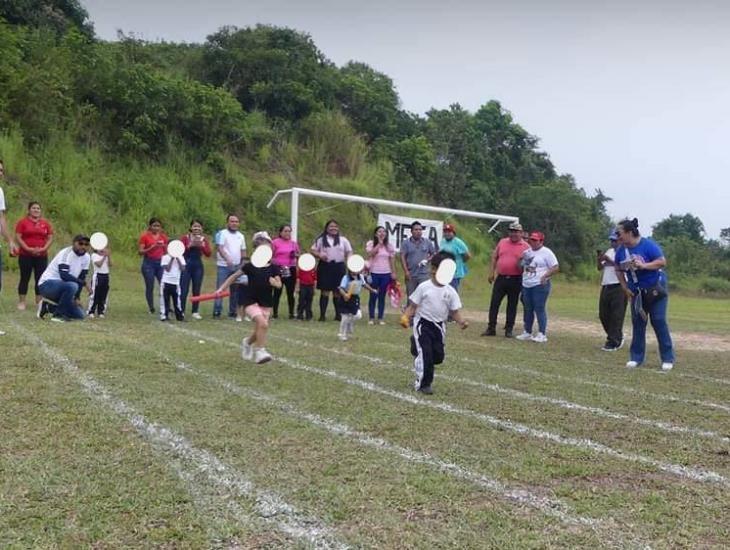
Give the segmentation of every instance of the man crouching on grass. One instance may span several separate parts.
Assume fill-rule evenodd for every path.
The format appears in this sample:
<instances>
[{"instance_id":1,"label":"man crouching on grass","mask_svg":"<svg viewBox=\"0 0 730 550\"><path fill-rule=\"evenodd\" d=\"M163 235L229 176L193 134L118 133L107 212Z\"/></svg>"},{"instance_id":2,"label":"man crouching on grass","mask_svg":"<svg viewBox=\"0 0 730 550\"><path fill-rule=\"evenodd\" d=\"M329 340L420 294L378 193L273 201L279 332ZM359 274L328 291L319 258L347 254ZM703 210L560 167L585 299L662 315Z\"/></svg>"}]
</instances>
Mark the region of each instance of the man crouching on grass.
<instances>
[{"instance_id":1,"label":"man crouching on grass","mask_svg":"<svg viewBox=\"0 0 730 550\"><path fill-rule=\"evenodd\" d=\"M459 311L462 307L459 296L453 286L440 284L436 279L436 273L441 262L447 258L454 258L450 254L439 252L431 258L431 278L421 283L409 297L409 303L400 320L402 326L407 329L410 325L411 318L415 316L413 324L413 334L411 338L411 353L415 357L414 366L416 375L415 390L425 394L432 394L432 386L435 365L443 363L445 357L444 342L447 320L450 316L463 329L468 328L468 322L462 318Z\"/></svg>"},{"instance_id":2,"label":"man crouching on grass","mask_svg":"<svg viewBox=\"0 0 730 550\"><path fill-rule=\"evenodd\" d=\"M242 340L242 356L244 360L254 360L258 365L271 361L272 357L265 348L269 324L269 319L273 302L273 289L282 287L279 267L274 265L269 261L264 267L257 267L244 260L241 266L225 280L223 284L217 289L216 293L220 294L242 275L247 275L248 283L240 286L238 293L238 305L243 307L246 315L250 317L254 324L254 330L251 336ZM253 235L254 248L261 246L271 246L271 239L266 231L259 231Z\"/></svg>"}]
</instances>

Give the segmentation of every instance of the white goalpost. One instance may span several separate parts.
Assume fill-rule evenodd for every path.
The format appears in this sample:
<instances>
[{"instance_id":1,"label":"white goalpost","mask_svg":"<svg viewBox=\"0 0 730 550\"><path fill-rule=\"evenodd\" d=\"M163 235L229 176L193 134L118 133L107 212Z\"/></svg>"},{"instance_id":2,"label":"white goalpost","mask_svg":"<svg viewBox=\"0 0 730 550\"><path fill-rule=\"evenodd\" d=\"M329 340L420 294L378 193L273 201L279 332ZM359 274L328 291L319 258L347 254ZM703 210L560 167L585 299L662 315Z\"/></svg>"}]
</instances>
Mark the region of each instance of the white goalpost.
<instances>
[{"instance_id":1,"label":"white goalpost","mask_svg":"<svg viewBox=\"0 0 730 550\"><path fill-rule=\"evenodd\" d=\"M299 200L300 196L308 196L352 202L385 206L430 212L436 212L456 216L495 220L489 231L493 231L500 222L520 222L518 217L505 215L464 210L428 205L423 205L390 200L331 192L305 188L295 187L277 191L267 205L269 209L281 195L291 194L291 217L292 239L297 240L298 234Z\"/></svg>"}]
</instances>

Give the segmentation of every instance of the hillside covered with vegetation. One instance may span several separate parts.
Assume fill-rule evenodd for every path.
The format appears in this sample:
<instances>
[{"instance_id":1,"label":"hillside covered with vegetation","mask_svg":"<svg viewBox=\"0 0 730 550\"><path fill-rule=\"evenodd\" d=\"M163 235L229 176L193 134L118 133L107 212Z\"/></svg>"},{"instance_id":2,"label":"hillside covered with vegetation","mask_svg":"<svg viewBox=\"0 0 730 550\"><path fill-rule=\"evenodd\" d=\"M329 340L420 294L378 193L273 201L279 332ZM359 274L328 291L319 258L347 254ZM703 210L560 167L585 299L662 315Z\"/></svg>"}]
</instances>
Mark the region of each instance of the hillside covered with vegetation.
<instances>
[{"instance_id":1,"label":"hillside covered with vegetation","mask_svg":"<svg viewBox=\"0 0 730 550\"><path fill-rule=\"evenodd\" d=\"M267 26L245 28L223 27L201 44L147 43L122 34L116 42L98 40L85 10L77 0L9 0L0 7L0 156L5 162L8 176L4 184L12 221L21 216L27 200L39 200L62 234L103 229L121 249L132 253L136 237L150 216L162 217L170 234L184 231L190 218L201 218L209 229L220 226L227 210L242 214L246 230L272 229L288 219L288 206L283 203L268 211L264 205L277 189L300 186L519 216L526 227L543 230L567 271L587 271L611 224L604 205L610 200L599 190L589 196L569 174L560 174L534 137L496 100L488 99L473 113L456 104L419 115L403 110L392 78L356 60L339 67L332 63L304 31ZM374 224L374 210L366 207L306 201L301 238L309 241L329 215L341 219L348 235L364 241ZM487 226L469 222L463 227L470 244L483 259L491 249L495 236L486 234ZM728 263L726 248L717 243L713 255ZM712 275L723 276L719 266Z\"/></svg>"}]
</instances>

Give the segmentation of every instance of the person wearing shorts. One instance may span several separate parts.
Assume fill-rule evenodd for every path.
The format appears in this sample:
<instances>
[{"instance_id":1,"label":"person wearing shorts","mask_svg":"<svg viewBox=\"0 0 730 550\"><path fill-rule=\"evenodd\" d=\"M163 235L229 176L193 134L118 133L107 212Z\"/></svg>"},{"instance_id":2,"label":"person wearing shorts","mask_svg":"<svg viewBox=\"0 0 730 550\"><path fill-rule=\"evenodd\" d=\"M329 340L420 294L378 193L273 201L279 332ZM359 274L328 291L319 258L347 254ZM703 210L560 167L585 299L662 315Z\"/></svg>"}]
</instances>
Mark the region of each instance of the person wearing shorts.
<instances>
[{"instance_id":1,"label":"person wearing shorts","mask_svg":"<svg viewBox=\"0 0 730 550\"><path fill-rule=\"evenodd\" d=\"M253 320L254 327L252 335L242 340L242 356L244 360L253 360L256 364L261 364L271 361L272 356L265 348L271 312L273 304L273 289L282 287L280 268L270 262L266 266L258 268L251 263L245 262L231 274L215 292L220 294L240 277L245 274L248 279L248 284L239 286L238 299L238 305L244 308L244 313ZM266 231L261 231L254 234L253 240L254 248L261 246L271 246L271 239Z\"/></svg>"}]
</instances>

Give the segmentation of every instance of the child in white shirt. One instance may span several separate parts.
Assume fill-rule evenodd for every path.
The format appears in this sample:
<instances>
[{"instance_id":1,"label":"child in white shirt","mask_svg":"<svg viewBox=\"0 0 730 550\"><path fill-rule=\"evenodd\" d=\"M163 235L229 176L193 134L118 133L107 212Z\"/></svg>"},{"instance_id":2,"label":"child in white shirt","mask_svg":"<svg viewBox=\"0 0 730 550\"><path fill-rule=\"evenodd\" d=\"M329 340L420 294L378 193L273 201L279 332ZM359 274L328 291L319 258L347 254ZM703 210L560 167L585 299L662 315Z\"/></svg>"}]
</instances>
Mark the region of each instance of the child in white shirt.
<instances>
[{"instance_id":1,"label":"child in white shirt","mask_svg":"<svg viewBox=\"0 0 730 550\"><path fill-rule=\"evenodd\" d=\"M108 302L108 295L110 287L110 269L111 263L109 247L103 249L94 251L91 256L91 262L94 267L94 272L91 284L91 292L89 298L89 305L87 313L88 317L92 319L96 316L101 319L105 318Z\"/></svg>"},{"instance_id":2,"label":"child in white shirt","mask_svg":"<svg viewBox=\"0 0 730 550\"><path fill-rule=\"evenodd\" d=\"M177 321L184 321L184 315L182 308L181 295L181 284L180 286L181 275L186 266L186 262L183 256L174 258L166 253L161 260L161 266L163 270L160 286L160 320L165 321L169 320L170 302L172 302L172 307Z\"/></svg>"},{"instance_id":3,"label":"child in white shirt","mask_svg":"<svg viewBox=\"0 0 730 550\"><path fill-rule=\"evenodd\" d=\"M368 289L371 293L377 294L378 291L367 283L361 272L356 273L348 269L346 274L341 280L338 290L341 298L340 309L341 318L338 336L340 340L345 341L353 334L354 320L361 318L360 301L360 294L363 286Z\"/></svg>"},{"instance_id":4,"label":"child in white shirt","mask_svg":"<svg viewBox=\"0 0 730 550\"><path fill-rule=\"evenodd\" d=\"M468 327L468 322L461 317L460 310L462 306L458 293L451 285L441 285L436 279L435 274L442 261L446 258L454 258L448 253L440 252L431 257L431 278L421 283L409 297L409 303L401 318L401 325L405 328L409 328L413 316L413 334L411 338L411 353L414 357L415 381L415 390L428 395L433 393L431 386L433 381L435 365L442 363L445 357L445 349L444 342L447 320L449 316L464 329Z\"/></svg>"}]
</instances>

